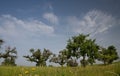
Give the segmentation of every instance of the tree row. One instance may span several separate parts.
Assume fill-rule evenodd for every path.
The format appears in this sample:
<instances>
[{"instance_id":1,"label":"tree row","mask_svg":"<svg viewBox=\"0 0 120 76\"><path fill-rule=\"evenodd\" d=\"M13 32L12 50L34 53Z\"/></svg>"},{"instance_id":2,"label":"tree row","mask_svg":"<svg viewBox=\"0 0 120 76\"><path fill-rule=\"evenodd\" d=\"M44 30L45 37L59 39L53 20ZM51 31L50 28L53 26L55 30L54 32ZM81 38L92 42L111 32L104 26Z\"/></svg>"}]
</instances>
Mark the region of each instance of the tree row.
<instances>
[{"instance_id":1,"label":"tree row","mask_svg":"<svg viewBox=\"0 0 120 76\"><path fill-rule=\"evenodd\" d=\"M117 51L118 50L114 47L116 46L111 45L106 48L99 46L101 45L96 44L96 40L95 39L91 39L90 40L89 35L79 34L78 36L74 36L70 38L67 42L66 48L60 51L59 50L59 54L55 54L50 51L49 49L45 49L42 51L39 49L33 49L33 48L28 51L32 54L28 55L22 56L28 60L26 61L35 62L36 64L36 66L46 66L46 63L47 61L56 63L62 66L64 65L72 67L77 67L80 62L81 66L86 67L88 65L92 65L97 62L95 61L99 61L103 62L104 65L111 64L111 63L119 58ZM0 58L2 58L5 60L0 64L5 65L11 65L15 66L16 64L15 65L15 60L17 57L17 52L16 48L6 47L8 48L6 48L4 53L0 52ZM5 42L1 39L0 40L0 47L1 49L1 45Z\"/></svg>"}]
</instances>

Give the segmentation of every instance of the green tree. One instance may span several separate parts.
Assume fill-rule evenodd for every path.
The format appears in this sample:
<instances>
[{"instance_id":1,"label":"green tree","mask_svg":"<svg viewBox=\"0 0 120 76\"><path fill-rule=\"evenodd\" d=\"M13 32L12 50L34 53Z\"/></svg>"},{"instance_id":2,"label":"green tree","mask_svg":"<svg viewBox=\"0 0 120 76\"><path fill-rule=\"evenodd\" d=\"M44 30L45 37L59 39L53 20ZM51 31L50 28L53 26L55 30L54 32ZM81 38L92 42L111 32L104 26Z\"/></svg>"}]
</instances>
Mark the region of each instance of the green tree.
<instances>
[{"instance_id":1,"label":"green tree","mask_svg":"<svg viewBox=\"0 0 120 76\"><path fill-rule=\"evenodd\" d=\"M57 57L54 53L53 57L50 59L50 63L51 62L57 63L62 66L67 62L67 50L65 48L64 50L60 51L58 56Z\"/></svg>"},{"instance_id":2,"label":"green tree","mask_svg":"<svg viewBox=\"0 0 120 76\"><path fill-rule=\"evenodd\" d=\"M77 61L75 60L77 59L72 59L72 58L67 61L67 66L73 67L77 67L78 65Z\"/></svg>"},{"instance_id":3,"label":"green tree","mask_svg":"<svg viewBox=\"0 0 120 76\"><path fill-rule=\"evenodd\" d=\"M0 47L1 49L1 45L4 43L3 39L0 39Z\"/></svg>"},{"instance_id":4,"label":"green tree","mask_svg":"<svg viewBox=\"0 0 120 76\"><path fill-rule=\"evenodd\" d=\"M0 40L0 52L1 50L1 46L4 42L1 38ZM1 56L1 51L0 54ZM0 58L1 58L1 57L0 56Z\"/></svg>"},{"instance_id":5,"label":"green tree","mask_svg":"<svg viewBox=\"0 0 120 76\"><path fill-rule=\"evenodd\" d=\"M113 61L118 59L119 57L116 49L115 46L112 45L108 47L108 51L110 56L112 57L110 58L108 63L111 64Z\"/></svg>"},{"instance_id":6,"label":"green tree","mask_svg":"<svg viewBox=\"0 0 120 76\"><path fill-rule=\"evenodd\" d=\"M80 35L72 37L72 39L69 39L67 45L67 47L65 48L67 48L69 52L68 51L69 58L74 57L76 57L77 60L78 58L82 57L82 60L80 61L82 66L86 67L85 66L89 63L91 64L95 63L95 61L98 49L99 49L97 44L95 44L95 38L94 40L87 38L90 36L88 35L78 34ZM85 58L88 57L88 60Z\"/></svg>"},{"instance_id":7,"label":"green tree","mask_svg":"<svg viewBox=\"0 0 120 76\"><path fill-rule=\"evenodd\" d=\"M9 65L16 66L15 61L15 60L17 57L17 53L16 48L12 48L8 47L5 49L5 53L1 53L0 56L0 58L4 58L4 62L3 60L2 65Z\"/></svg>"},{"instance_id":8,"label":"green tree","mask_svg":"<svg viewBox=\"0 0 120 76\"><path fill-rule=\"evenodd\" d=\"M51 50L45 49L44 48L43 54L40 49L38 49L35 51L34 49L30 49L30 53L33 54L31 56L27 55L28 56L22 56L28 59L28 61L35 62L36 64L36 66L46 66L46 62L49 58L51 54L52 56L52 52L49 51Z\"/></svg>"},{"instance_id":9,"label":"green tree","mask_svg":"<svg viewBox=\"0 0 120 76\"><path fill-rule=\"evenodd\" d=\"M97 59L99 47L95 42L95 38L94 40L89 39L88 41L87 39L87 43L86 47L87 45L86 51L87 49L87 55L88 59L87 60L89 64L93 65L94 62L95 64L95 59Z\"/></svg>"},{"instance_id":10,"label":"green tree","mask_svg":"<svg viewBox=\"0 0 120 76\"><path fill-rule=\"evenodd\" d=\"M106 65L107 64L111 64L113 61L118 59L118 57L119 59L118 54L116 50L115 46L111 45L112 46L108 46L107 50L106 48L101 48L100 52L99 50L98 60L101 61Z\"/></svg>"}]
</instances>

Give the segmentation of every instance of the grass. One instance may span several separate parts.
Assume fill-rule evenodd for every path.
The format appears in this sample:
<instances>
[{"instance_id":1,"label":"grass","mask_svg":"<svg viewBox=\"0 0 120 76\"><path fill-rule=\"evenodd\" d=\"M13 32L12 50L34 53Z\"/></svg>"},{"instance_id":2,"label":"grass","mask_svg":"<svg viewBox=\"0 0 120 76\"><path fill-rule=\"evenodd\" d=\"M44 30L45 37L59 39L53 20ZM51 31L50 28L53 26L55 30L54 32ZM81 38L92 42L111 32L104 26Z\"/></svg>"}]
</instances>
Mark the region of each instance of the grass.
<instances>
[{"instance_id":1,"label":"grass","mask_svg":"<svg viewBox=\"0 0 120 76\"><path fill-rule=\"evenodd\" d=\"M110 65L106 65L106 66L101 65L87 66L86 68L80 67L28 67L18 66L14 67L8 66L0 66L0 76L120 76L120 61L119 63L115 63Z\"/></svg>"}]
</instances>

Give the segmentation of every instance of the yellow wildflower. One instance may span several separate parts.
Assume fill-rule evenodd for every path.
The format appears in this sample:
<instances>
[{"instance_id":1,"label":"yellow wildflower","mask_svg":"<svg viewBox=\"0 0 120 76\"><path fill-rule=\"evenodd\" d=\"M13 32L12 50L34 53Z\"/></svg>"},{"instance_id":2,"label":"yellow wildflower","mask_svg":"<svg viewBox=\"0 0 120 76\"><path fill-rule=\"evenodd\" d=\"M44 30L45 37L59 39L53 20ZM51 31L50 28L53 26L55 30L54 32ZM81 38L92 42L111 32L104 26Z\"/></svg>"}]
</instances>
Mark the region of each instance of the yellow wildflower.
<instances>
[{"instance_id":1,"label":"yellow wildflower","mask_svg":"<svg viewBox=\"0 0 120 76\"><path fill-rule=\"evenodd\" d=\"M36 74L35 74L34 76L40 76Z\"/></svg>"},{"instance_id":2,"label":"yellow wildflower","mask_svg":"<svg viewBox=\"0 0 120 76\"><path fill-rule=\"evenodd\" d=\"M32 68L32 71L35 71L36 69L37 68Z\"/></svg>"},{"instance_id":3,"label":"yellow wildflower","mask_svg":"<svg viewBox=\"0 0 120 76\"><path fill-rule=\"evenodd\" d=\"M25 71L25 74L28 74L29 72L30 71Z\"/></svg>"},{"instance_id":4,"label":"yellow wildflower","mask_svg":"<svg viewBox=\"0 0 120 76\"><path fill-rule=\"evenodd\" d=\"M26 69L23 68L20 70L24 71Z\"/></svg>"},{"instance_id":5,"label":"yellow wildflower","mask_svg":"<svg viewBox=\"0 0 120 76\"><path fill-rule=\"evenodd\" d=\"M19 74L19 76L22 76L22 74Z\"/></svg>"}]
</instances>

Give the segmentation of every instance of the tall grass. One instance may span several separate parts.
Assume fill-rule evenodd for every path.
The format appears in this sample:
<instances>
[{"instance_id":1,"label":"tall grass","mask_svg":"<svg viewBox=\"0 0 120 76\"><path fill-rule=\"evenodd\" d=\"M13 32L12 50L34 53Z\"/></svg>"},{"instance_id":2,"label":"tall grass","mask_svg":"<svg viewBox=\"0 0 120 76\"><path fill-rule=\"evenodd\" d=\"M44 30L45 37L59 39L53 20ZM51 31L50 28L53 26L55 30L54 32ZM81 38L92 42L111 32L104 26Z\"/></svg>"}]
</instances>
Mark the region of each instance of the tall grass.
<instances>
[{"instance_id":1,"label":"tall grass","mask_svg":"<svg viewBox=\"0 0 120 76\"><path fill-rule=\"evenodd\" d=\"M120 74L120 63L114 63L116 64L107 65L105 66L101 65L87 66L86 68L80 67L25 67L19 66L15 67L7 66L0 66L0 76L119 76Z\"/></svg>"}]
</instances>

